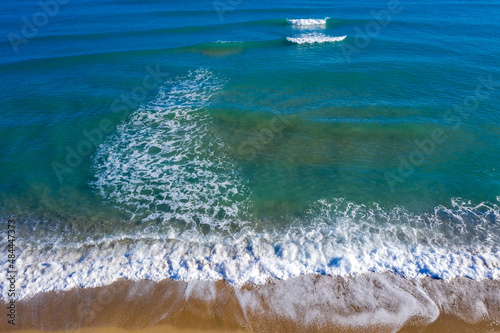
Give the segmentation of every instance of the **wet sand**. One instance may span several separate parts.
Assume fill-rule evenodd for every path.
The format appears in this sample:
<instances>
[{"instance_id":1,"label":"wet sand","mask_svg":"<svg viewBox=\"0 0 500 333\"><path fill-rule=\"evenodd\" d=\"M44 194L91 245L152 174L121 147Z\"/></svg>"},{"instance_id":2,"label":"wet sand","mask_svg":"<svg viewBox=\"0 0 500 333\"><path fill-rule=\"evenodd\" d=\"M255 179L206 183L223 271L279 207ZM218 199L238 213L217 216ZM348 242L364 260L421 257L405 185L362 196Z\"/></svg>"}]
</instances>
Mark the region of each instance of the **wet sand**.
<instances>
[{"instance_id":1,"label":"wet sand","mask_svg":"<svg viewBox=\"0 0 500 333\"><path fill-rule=\"evenodd\" d=\"M418 280L406 279L393 274L380 274L370 273L351 278L344 278L325 276L305 276L284 281L270 281L267 285L236 288L222 281L212 282L197 281L187 282L168 280L156 282L146 280L135 282L122 280L105 287L93 288L78 288L63 292L42 293L16 303L16 322L15 331L30 333L45 331L68 331L76 333L123 333L132 330L142 333L171 332L355 332L500 332L500 281L492 280L475 281L468 279L456 279L449 282L427 278ZM14 328L4 320L0 324L0 331L10 331Z\"/></svg>"}]
</instances>

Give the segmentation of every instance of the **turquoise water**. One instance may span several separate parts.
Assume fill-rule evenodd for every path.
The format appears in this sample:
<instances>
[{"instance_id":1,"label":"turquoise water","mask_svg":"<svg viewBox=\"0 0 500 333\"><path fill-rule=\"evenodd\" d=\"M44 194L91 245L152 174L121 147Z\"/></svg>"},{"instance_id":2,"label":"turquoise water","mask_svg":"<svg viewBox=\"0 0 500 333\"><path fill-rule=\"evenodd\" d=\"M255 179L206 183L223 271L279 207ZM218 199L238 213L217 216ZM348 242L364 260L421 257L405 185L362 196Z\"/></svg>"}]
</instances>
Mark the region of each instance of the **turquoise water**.
<instances>
[{"instance_id":1,"label":"turquoise water","mask_svg":"<svg viewBox=\"0 0 500 333\"><path fill-rule=\"evenodd\" d=\"M341 275L371 271L393 271L410 276L500 278L500 117L499 113L500 71L500 7L493 2L355 2L293 1L216 3L209 2L169 3L154 1L67 2L44 10L34 1L19 3L8 1L1 3L0 112L0 194L2 218L14 217L18 222L23 296L46 290L107 284L119 278L226 279L232 283L265 282L269 277L284 278L310 273ZM26 22L39 23L34 32Z\"/></svg>"}]
</instances>

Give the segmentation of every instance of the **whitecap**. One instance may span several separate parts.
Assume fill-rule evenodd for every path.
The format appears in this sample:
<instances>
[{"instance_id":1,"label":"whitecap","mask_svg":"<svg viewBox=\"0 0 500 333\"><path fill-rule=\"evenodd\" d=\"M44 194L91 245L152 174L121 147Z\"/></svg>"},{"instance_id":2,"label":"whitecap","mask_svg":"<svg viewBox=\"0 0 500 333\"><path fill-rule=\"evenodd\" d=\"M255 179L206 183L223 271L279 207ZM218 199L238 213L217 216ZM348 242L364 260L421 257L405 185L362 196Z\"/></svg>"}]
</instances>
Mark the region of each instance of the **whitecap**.
<instances>
[{"instance_id":1,"label":"whitecap","mask_svg":"<svg viewBox=\"0 0 500 333\"><path fill-rule=\"evenodd\" d=\"M326 23L329 18L327 17L323 19L311 19L313 18L305 19L287 19L288 23L295 26L318 26L318 25L322 26L326 25Z\"/></svg>"},{"instance_id":2,"label":"whitecap","mask_svg":"<svg viewBox=\"0 0 500 333\"><path fill-rule=\"evenodd\" d=\"M287 37L287 41L297 44L310 44L317 43L338 42L343 40L348 36L336 36L338 37L327 36L323 34L319 33L311 33L307 34L303 34L295 37Z\"/></svg>"}]
</instances>

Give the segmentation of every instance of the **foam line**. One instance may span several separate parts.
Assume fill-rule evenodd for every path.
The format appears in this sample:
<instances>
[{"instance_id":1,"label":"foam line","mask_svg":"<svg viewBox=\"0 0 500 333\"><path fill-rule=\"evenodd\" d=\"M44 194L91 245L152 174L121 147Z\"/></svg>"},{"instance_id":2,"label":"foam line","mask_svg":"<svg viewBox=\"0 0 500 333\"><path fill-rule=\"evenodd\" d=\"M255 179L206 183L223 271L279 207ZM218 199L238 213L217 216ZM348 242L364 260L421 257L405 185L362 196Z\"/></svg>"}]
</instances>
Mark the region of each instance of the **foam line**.
<instances>
[{"instance_id":1,"label":"foam line","mask_svg":"<svg viewBox=\"0 0 500 333\"><path fill-rule=\"evenodd\" d=\"M321 201L313 205L305 218L310 222L290 223L286 230L255 231L253 227L243 228L237 232L225 234L216 230L205 234L193 229L175 230L161 234L150 228L130 234L115 233L97 242L92 240L55 246L49 250L39 245L19 243L20 252L17 262L19 299L48 290L67 290L78 286L93 287L107 285L121 278L136 280L146 279L160 281L166 278L187 281L201 280L212 281L224 279L234 286L246 284L264 284L271 279L283 280L308 274L319 274L345 277L370 272L393 272L409 278L433 277L449 280L460 276L475 279L500 279L499 219L500 210L497 204L472 205L456 199L453 208L437 207L434 212L416 215L398 207L388 210L376 206L370 207L340 200L329 202ZM2 296L8 291L6 276L0 277ZM8 261L2 261L2 268L7 269ZM194 210L198 206L188 206Z\"/></svg>"}]
</instances>

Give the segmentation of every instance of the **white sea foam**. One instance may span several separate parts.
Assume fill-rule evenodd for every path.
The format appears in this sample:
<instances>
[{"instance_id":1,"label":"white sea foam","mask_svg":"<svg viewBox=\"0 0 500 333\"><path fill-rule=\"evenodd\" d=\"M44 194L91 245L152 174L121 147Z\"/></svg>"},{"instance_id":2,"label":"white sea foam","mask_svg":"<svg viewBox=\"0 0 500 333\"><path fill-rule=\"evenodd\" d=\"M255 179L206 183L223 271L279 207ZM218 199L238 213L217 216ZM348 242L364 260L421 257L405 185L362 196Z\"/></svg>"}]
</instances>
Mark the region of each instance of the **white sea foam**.
<instances>
[{"instance_id":1,"label":"white sea foam","mask_svg":"<svg viewBox=\"0 0 500 333\"><path fill-rule=\"evenodd\" d=\"M20 253L17 261L19 298L50 290L67 290L77 286L94 287L109 284L120 278L135 280L148 279L158 281L168 278L187 281L198 280L213 281L223 279L236 286L248 283L262 284L272 279L286 279L307 274L322 274L341 276L371 272L395 272L410 278L429 276L447 279L458 277L500 279L500 252L499 207L491 204L472 206L457 201L452 209L437 206L435 212L415 216L402 208L395 208L390 211L336 200L329 203L321 200L310 209L311 225L290 227L285 230L255 231L251 226L231 234L212 232L205 235L193 229L159 234L152 230L137 231L133 234L117 234L104 238L99 242L88 241L69 244L58 244L49 249L20 243ZM7 289L6 275L1 275L0 280L4 297ZM7 269L8 261L2 260L3 269Z\"/></svg>"},{"instance_id":2,"label":"white sea foam","mask_svg":"<svg viewBox=\"0 0 500 333\"><path fill-rule=\"evenodd\" d=\"M293 43L298 44L308 44L319 43L334 42L338 42L343 40L348 36L339 36L335 37L327 36L323 34L319 33L307 33L309 34L304 34L294 37L287 37L287 40Z\"/></svg>"},{"instance_id":3,"label":"white sea foam","mask_svg":"<svg viewBox=\"0 0 500 333\"><path fill-rule=\"evenodd\" d=\"M97 154L95 166L96 180L92 184L108 202L134 215L139 215L145 220L160 219L166 221L177 219L187 222L199 222L213 224L214 216L236 217L240 209L244 206L240 198L244 198L245 190L232 164L224 155L224 147L218 138L210 133L211 120L204 108L224 83L207 70L197 70L167 82L161 89L156 99L135 112L128 121L117 128L117 134L103 144Z\"/></svg>"},{"instance_id":4,"label":"white sea foam","mask_svg":"<svg viewBox=\"0 0 500 333\"><path fill-rule=\"evenodd\" d=\"M326 21L330 18L326 17L328 18L320 19L311 19L313 18L305 19L287 19L287 21L291 24L295 26L324 26L326 25Z\"/></svg>"}]
</instances>

